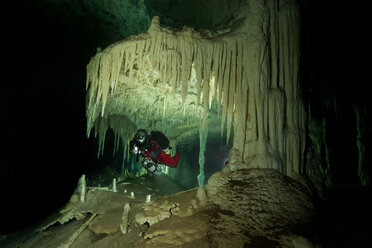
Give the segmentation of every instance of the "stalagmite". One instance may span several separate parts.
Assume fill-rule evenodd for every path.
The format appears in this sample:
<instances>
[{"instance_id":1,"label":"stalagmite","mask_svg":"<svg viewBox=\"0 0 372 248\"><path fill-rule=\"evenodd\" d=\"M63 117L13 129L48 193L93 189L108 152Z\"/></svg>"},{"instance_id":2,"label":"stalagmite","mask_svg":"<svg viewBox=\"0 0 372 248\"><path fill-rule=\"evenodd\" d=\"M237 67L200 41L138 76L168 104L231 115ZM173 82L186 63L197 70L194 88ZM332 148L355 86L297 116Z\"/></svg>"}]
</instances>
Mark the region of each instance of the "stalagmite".
<instances>
[{"instance_id":1,"label":"stalagmite","mask_svg":"<svg viewBox=\"0 0 372 248\"><path fill-rule=\"evenodd\" d=\"M112 187L113 192L117 192L117 188L116 185L117 187L116 182L116 178L113 178L113 189Z\"/></svg>"},{"instance_id":2,"label":"stalagmite","mask_svg":"<svg viewBox=\"0 0 372 248\"><path fill-rule=\"evenodd\" d=\"M85 174L83 174L80 178L78 182L78 189L77 187L78 193L80 193L80 202L85 202L86 190L86 185Z\"/></svg>"},{"instance_id":3,"label":"stalagmite","mask_svg":"<svg viewBox=\"0 0 372 248\"><path fill-rule=\"evenodd\" d=\"M146 198L146 203L149 203L151 200L151 195L147 195Z\"/></svg>"},{"instance_id":4,"label":"stalagmite","mask_svg":"<svg viewBox=\"0 0 372 248\"><path fill-rule=\"evenodd\" d=\"M130 207L129 203L127 203L124 205L122 219L122 223L120 225L120 229L123 234L126 234L128 232L129 216Z\"/></svg>"}]
</instances>

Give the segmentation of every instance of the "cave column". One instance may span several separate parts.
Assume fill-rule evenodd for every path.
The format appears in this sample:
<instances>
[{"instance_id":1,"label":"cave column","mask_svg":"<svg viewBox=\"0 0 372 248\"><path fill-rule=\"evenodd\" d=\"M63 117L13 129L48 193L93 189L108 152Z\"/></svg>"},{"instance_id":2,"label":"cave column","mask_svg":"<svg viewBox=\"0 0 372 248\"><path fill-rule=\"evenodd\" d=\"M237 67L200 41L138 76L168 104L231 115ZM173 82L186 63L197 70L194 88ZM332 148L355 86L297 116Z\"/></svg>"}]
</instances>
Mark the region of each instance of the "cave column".
<instances>
[{"instance_id":1,"label":"cave column","mask_svg":"<svg viewBox=\"0 0 372 248\"><path fill-rule=\"evenodd\" d=\"M300 9L297 1L292 1L287 3L280 3L279 10L279 85L284 91L286 99L285 104L285 113L283 126L284 134L283 152L282 156L285 163L285 174L294 177L303 174L303 165L305 145L305 127L306 115L300 88L299 76L300 54L300 28L301 24Z\"/></svg>"},{"instance_id":2,"label":"cave column","mask_svg":"<svg viewBox=\"0 0 372 248\"><path fill-rule=\"evenodd\" d=\"M205 126L203 129L203 124L200 125L199 130L200 145L199 156L199 160L200 172L198 176L197 177L199 186L205 185L204 184L205 175L204 171L205 155L205 153L207 140L208 134L208 124L207 122Z\"/></svg>"},{"instance_id":3,"label":"cave column","mask_svg":"<svg viewBox=\"0 0 372 248\"><path fill-rule=\"evenodd\" d=\"M237 162L236 168L272 168L292 177L296 177L302 173L305 142L305 113L299 83L300 33L300 13L297 1L288 1L284 3L279 1L253 1L261 7L255 8L260 12L249 14L246 20L250 23L251 30L243 50L244 56L243 62L244 68L241 84L249 86L238 88L242 91L239 102L247 104L246 113L237 107L235 112L234 137L234 146L230 153L230 162ZM244 135L241 134L244 129Z\"/></svg>"}]
</instances>

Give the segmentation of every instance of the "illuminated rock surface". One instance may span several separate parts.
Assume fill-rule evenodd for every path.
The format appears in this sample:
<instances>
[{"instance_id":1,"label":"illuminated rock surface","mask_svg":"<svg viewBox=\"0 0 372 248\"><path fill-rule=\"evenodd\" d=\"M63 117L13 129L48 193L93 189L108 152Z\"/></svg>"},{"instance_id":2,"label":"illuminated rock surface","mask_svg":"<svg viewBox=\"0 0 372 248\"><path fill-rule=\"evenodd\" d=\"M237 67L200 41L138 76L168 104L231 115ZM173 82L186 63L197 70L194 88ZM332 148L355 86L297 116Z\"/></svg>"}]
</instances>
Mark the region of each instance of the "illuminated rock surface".
<instances>
[{"instance_id":1,"label":"illuminated rock surface","mask_svg":"<svg viewBox=\"0 0 372 248\"><path fill-rule=\"evenodd\" d=\"M85 202L79 202L77 197L72 197L70 202L61 211L39 226L38 232L30 232L16 235L5 243L10 247L18 243L23 247L60 247L64 244L71 243L71 247L122 247L187 247L194 244L200 247L241 247L252 243L254 238L258 237L278 244L287 245L291 238L286 233L297 224L308 222L314 213L310 199L306 188L294 180L270 169L245 169L221 176L222 172L215 174L208 185L177 193L171 193L182 189L171 179L165 175L156 178L147 176L125 181L117 185L118 192L98 189L88 189ZM120 230L122 222L123 208L125 204L130 204L130 210L127 206L127 233L123 234ZM149 203L145 203L146 195L153 194L153 200ZM129 192L135 192L136 197L132 198L129 193L123 193L125 188ZM292 239L299 238L306 239L298 234L292 234Z\"/></svg>"}]
</instances>

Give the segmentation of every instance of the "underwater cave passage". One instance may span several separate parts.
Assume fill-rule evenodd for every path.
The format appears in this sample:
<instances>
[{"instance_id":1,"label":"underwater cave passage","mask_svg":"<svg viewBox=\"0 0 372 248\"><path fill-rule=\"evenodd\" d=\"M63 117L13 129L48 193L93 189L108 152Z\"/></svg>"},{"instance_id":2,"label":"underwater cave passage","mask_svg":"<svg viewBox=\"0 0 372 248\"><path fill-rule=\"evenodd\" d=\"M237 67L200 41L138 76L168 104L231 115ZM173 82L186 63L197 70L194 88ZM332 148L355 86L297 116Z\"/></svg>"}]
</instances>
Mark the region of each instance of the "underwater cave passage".
<instances>
[{"instance_id":1,"label":"underwater cave passage","mask_svg":"<svg viewBox=\"0 0 372 248\"><path fill-rule=\"evenodd\" d=\"M207 133L208 131L200 133L197 132L182 139L174 146L171 143L171 149L167 153L171 156L177 152L181 153L177 168L172 168L172 166L158 165L160 173L154 173L143 165L145 158L131 153L129 146L116 137L112 128L108 128L103 141L97 141L101 146L98 150L98 163L91 171L87 173L87 187L102 187L113 188L113 180L115 177L117 190L125 193L145 196L150 194L153 197L164 195L168 195L193 188L206 184L210 176L228 166L229 154L233 141L232 137L226 144L226 131L221 138L220 132L217 133L213 132Z\"/></svg>"}]
</instances>

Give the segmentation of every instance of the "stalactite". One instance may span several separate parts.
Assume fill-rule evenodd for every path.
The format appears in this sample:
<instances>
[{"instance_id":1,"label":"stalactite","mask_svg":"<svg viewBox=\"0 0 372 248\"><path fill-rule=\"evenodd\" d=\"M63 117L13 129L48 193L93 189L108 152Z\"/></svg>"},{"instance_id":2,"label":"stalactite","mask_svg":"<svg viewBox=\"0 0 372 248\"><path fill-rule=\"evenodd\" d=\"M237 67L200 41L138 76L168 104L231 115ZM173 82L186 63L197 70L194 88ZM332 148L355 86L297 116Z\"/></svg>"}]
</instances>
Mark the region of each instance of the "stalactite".
<instances>
[{"instance_id":1,"label":"stalactite","mask_svg":"<svg viewBox=\"0 0 372 248\"><path fill-rule=\"evenodd\" d=\"M213 90L214 88L213 94L210 95L214 96L212 98L217 104L218 98L218 83L217 79L219 75L220 66L221 46L219 42L215 42L213 43L214 47L214 50L212 62L212 69L211 76L213 83Z\"/></svg>"},{"instance_id":2,"label":"stalactite","mask_svg":"<svg viewBox=\"0 0 372 248\"><path fill-rule=\"evenodd\" d=\"M216 99L214 94L216 85L215 81L215 77L212 75L211 77L209 91L208 109L207 111L209 112L213 109L212 108L216 109L214 107L216 104Z\"/></svg>"},{"instance_id":3,"label":"stalactite","mask_svg":"<svg viewBox=\"0 0 372 248\"><path fill-rule=\"evenodd\" d=\"M128 163L130 156L130 146L129 142L130 142L128 138L127 141L127 151L126 160Z\"/></svg>"},{"instance_id":4,"label":"stalactite","mask_svg":"<svg viewBox=\"0 0 372 248\"><path fill-rule=\"evenodd\" d=\"M223 130L227 113L228 100L229 90L230 71L231 59L231 52L226 45L225 50L226 58L225 67L223 75L223 89L222 104L223 108L222 110L221 129L221 137L223 134Z\"/></svg>"},{"instance_id":5,"label":"stalactite","mask_svg":"<svg viewBox=\"0 0 372 248\"><path fill-rule=\"evenodd\" d=\"M220 113L220 108L223 103L222 101L223 89L223 74L225 70L226 60L225 58L226 54L224 43L223 43L218 47L220 47L219 64L218 75L217 79L218 83L218 107L217 113L218 111L218 117ZM222 137L222 134L221 135Z\"/></svg>"},{"instance_id":6,"label":"stalactite","mask_svg":"<svg viewBox=\"0 0 372 248\"><path fill-rule=\"evenodd\" d=\"M237 55L235 44L230 48L232 48L231 53L230 72L229 85L229 90L227 110L227 138L226 143L228 144L230 138L232 122L233 114L234 108L233 110L234 102L235 91L236 79L236 70L238 65L236 63Z\"/></svg>"},{"instance_id":7,"label":"stalactite","mask_svg":"<svg viewBox=\"0 0 372 248\"><path fill-rule=\"evenodd\" d=\"M180 45L182 49L181 48L182 66L181 74L182 90L182 103L184 104L186 100L186 98L188 91L188 82L190 78L192 63L192 53L189 52L193 50L192 45L190 41L181 40L181 44Z\"/></svg>"},{"instance_id":8,"label":"stalactite","mask_svg":"<svg viewBox=\"0 0 372 248\"><path fill-rule=\"evenodd\" d=\"M206 123L208 110L209 108L209 104L210 84L210 77L212 60L213 50L213 46L209 46L211 47L207 47L206 51L204 52L203 61L203 107L204 111L203 116L203 127L204 129Z\"/></svg>"},{"instance_id":9,"label":"stalactite","mask_svg":"<svg viewBox=\"0 0 372 248\"><path fill-rule=\"evenodd\" d=\"M100 155L103 155L104 148L105 142L106 132L108 128L107 120L105 119L100 119L102 120L98 123L100 124L96 124L96 128L99 130L97 132L98 136L98 148L97 157L98 159Z\"/></svg>"},{"instance_id":10,"label":"stalactite","mask_svg":"<svg viewBox=\"0 0 372 248\"><path fill-rule=\"evenodd\" d=\"M123 142L123 163L126 161L127 157L127 148L128 150L127 142Z\"/></svg>"},{"instance_id":11,"label":"stalactite","mask_svg":"<svg viewBox=\"0 0 372 248\"><path fill-rule=\"evenodd\" d=\"M128 143L127 141L131 139L138 128L127 118L119 116L109 116L109 117L97 119L95 126L96 128L96 136L98 136L98 150L97 157L103 155L106 134L108 129L111 128L114 130L115 139L114 146L114 150L119 148L119 143L121 139L122 141L124 152L124 160L129 152L128 147Z\"/></svg>"},{"instance_id":12,"label":"stalactite","mask_svg":"<svg viewBox=\"0 0 372 248\"><path fill-rule=\"evenodd\" d=\"M170 138L170 144L169 144L173 149L170 150L170 153L172 157L174 157L176 153L177 142L176 139L174 139Z\"/></svg>"},{"instance_id":13,"label":"stalactite","mask_svg":"<svg viewBox=\"0 0 372 248\"><path fill-rule=\"evenodd\" d=\"M202 64L203 59L202 54L202 50L200 46L197 46L196 51L195 49L194 61L193 61L195 65L196 77L197 98L197 105L201 104L200 103L201 88L202 82L202 76L203 62Z\"/></svg>"},{"instance_id":14,"label":"stalactite","mask_svg":"<svg viewBox=\"0 0 372 248\"><path fill-rule=\"evenodd\" d=\"M116 145L115 150L118 151L119 150L120 142L120 137L117 131L115 135L117 142L116 140Z\"/></svg>"},{"instance_id":15,"label":"stalactite","mask_svg":"<svg viewBox=\"0 0 372 248\"><path fill-rule=\"evenodd\" d=\"M166 94L163 99L163 118L165 119L166 105Z\"/></svg>"}]
</instances>

